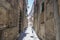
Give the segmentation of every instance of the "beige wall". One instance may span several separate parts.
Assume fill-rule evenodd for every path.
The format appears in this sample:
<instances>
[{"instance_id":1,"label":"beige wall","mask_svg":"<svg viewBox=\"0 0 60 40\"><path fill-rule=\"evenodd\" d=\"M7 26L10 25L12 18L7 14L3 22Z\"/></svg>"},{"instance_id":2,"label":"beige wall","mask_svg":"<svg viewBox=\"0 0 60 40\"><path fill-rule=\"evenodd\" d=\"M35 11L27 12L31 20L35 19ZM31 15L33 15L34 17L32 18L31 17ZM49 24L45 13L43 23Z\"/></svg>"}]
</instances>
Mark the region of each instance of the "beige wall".
<instances>
[{"instance_id":1,"label":"beige wall","mask_svg":"<svg viewBox=\"0 0 60 40\"><path fill-rule=\"evenodd\" d=\"M1 32L0 36L0 40L15 40L15 37L16 39L18 34L19 28L18 29L19 25L18 27L19 23L19 15L17 14L21 14L17 11L19 10L18 7L19 9L19 4L17 0L0 0L0 32L1 30L0 34Z\"/></svg>"},{"instance_id":2,"label":"beige wall","mask_svg":"<svg viewBox=\"0 0 60 40\"><path fill-rule=\"evenodd\" d=\"M37 30L38 31L37 33L40 39L41 38L42 40L56 40L56 26L55 26L55 20L54 19L53 1L51 0L50 1L47 0L44 1L45 4L44 4L44 11L43 12L40 12L40 9L41 9L41 5L40 6L37 6L38 9L39 11L37 13L38 16L34 16L35 17L34 19L34 28L35 28L35 30ZM41 4L42 1L40 0L40 3L38 3L38 5ZM37 20L36 17L38 17L38 22ZM39 24L38 26L37 24ZM39 0L38 0L39 1ZM35 7L36 7L36 6ZM40 8L39 7L40 7ZM35 10L36 10L36 9ZM36 26L37 25L37 26Z\"/></svg>"},{"instance_id":3,"label":"beige wall","mask_svg":"<svg viewBox=\"0 0 60 40\"><path fill-rule=\"evenodd\" d=\"M60 0L58 0L59 12L59 16L60 14Z\"/></svg>"},{"instance_id":4,"label":"beige wall","mask_svg":"<svg viewBox=\"0 0 60 40\"><path fill-rule=\"evenodd\" d=\"M46 39L49 40L56 40L56 29L54 20L54 16L53 5L53 1L51 0L48 2L48 0L47 0L46 9L46 14L45 12L46 16L46 23L45 21L46 28Z\"/></svg>"},{"instance_id":5,"label":"beige wall","mask_svg":"<svg viewBox=\"0 0 60 40\"><path fill-rule=\"evenodd\" d=\"M2 30L3 34L2 32L2 39L0 40L16 40L17 39L18 31L19 30L18 27L11 27L13 28L9 28Z\"/></svg>"},{"instance_id":6,"label":"beige wall","mask_svg":"<svg viewBox=\"0 0 60 40\"><path fill-rule=\"evenodd\" d=\"M38 25L37 22L38 24L37 19L37 13L38 12L34 13L34 21L33 26L37 34L38 29L37 26Z\"/></svg>"}]
</instances>

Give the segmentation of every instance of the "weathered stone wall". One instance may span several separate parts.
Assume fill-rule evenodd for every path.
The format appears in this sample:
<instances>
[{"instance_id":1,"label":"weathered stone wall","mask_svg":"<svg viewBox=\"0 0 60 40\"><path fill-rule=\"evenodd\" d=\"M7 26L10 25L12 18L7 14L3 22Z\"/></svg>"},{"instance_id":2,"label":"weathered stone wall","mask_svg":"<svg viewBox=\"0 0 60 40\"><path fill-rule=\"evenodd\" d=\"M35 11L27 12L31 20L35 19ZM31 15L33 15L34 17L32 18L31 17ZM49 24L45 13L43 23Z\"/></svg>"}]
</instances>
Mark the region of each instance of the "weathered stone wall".
<instances>
[{"instance_id":1,"label":"weathered stone wall","mask_svg":"<svg viewBox=\"0 0 60 40\"><path fill-rule=\"evenodd\" d=\"M46 21L46 40L56 40L56 33L55 35L56 30L53 28L55 28L54 25L54 19L49 19L51 20Z\"/></svg>"},{"instance_id":2,"label":"weathered stone wall","mask_svg":"<svg viewBox=\"0 0 60 40\"><path fill-rule=\"evenodd\" d=\"M34 22L33 24L36 34L38 30L37 25L38 25L37 22L37 13L38 12L34 13Z\"/></svg>"},{"instance_id":3,"label":"weathered stone wall","mask_svg":"<svg viewBox=\"0 0 60 40\"><path fill-rule=\"evenodd\" d=\"M23 26L24 24L23 31L25 27L28 27L28 23L27 14L27 6L28 2L27 4L28 0L24 0L24 4L23 8L24 6L23 11L24 11L23 18Z\"/></svg>"},{"instance_id":4,"label":"weathered stone wall","mask_svg":"<svg viewBox=\"0 0 60 40\"><path fill-rule=\"evenodd\" d=\"M1 35L0 36L1 40L16 40L13 38L16 38L19 30L18 31L19 28L18 27L19 23L18 25L19 21L19 18L18 20L19 16L18 14L20 14L19 11L19 0L0 0L0 29L1 33L0 31Z\"/></svg>"},{"instance_id":5,"label":"weathered stone wall","mask_svg":"<svg viewBox=\"0 0 60 40\"><path fill-rule=\"evenodd\" d=\"M23 13L24 15L23 8L23 4L24 4L23 0L19 0L20 11L19 20L19 34L23 29Z\"/></svg>"},{"instance_id":6,"label":"weathered stone wall","mask_svg":"<svg viewBox=\"0 0 60 40\"><path fill-rule=\"evenodd\" d=\"M40 24L39 31L38 29L39 33L38 31L38 37L43 40L45 40L45 24Z\"/></svg>"},{"instance_id":7,"label":"weathered stone wall","mask_svg":"<svg viewBox=\"0 0 60 40\"><path fill-rule=\"evenodd\" d=\"M59 11L59 17L60 15L60 0L57 0L59 8L58 7Z\"/></svg>"},{"instance_id":8,"label":"weathered stone wall","mask_svg":"<svg viewBox=\"0 0 60 40\"><path fill-rule=\"evenodd\" d=\"M47 0L46 5L46 14L45 12L46 16L46 20L45 24L46 28L46 40L56 40L56 32L55 28L57 27L55 27L54 16L53 6L53 2L54 1L50 0L51 1Z\"/></svg>"},{"instance_id":9,"label":"weathered stone wall","mask_svg":"<svg viewBox=\"0 0 60 40\"><path fill-rule=\"evenodd\" d=\"M43 2L42 0L40 0L40 3L34 7L37 7L37 9L34 10L38 10L37 14L38 16L36 16L34 15L35 18L34 18L34 29L36 30L37 29L38 32L37 33L40 39L42 39L42 40L56 40L56 26L55 26L55 20L54 20L53 0L46 0L44 1L44 11L43 12L40 12L41 11L42 5L41 4ZM38 23L39 25L37 25ZM34 14L35 14L36 12ZM39 18L37 19L37 18ZM37 21L37 20L39 20ZM40 5L39 4L40 4ZM38 5L39 5L39 6ZM40 7L40 8L39 7ZM37 25L37 26L36 25Z\"/></svg>"},{"instance_id":10,"label":"weathered stone wall","mask_svg":"<svg viewBox=\"0 0 60 40\"><path fill-rule=\"evenodd\" d=\"M6 9L5 9L2 7L0 7L0 27L1 29L3 25L6 24L7 24L8 19L7 18L7 13Z\"/></svg>"},{"instance_id":11,"label":"weathered stone wall","mask_svg":"<svg viewBox=\"0 0 60 40\"><path fill-rule=\"evenodd\" d=\"M37 0L36 3L34 13L34 28L38 36L41 40L45 40L45 30L44 17L44 10L42 13L42 0Z\"/></svg>"},{"instance_id":12,"label":"weathered stone wall","mask_svg":"<svg viewBox=\"0 0 60 40\"><path fill-rule=\"evenodd\" d=\"M27 27L28 27L28 20L26 15L24 18L24 28Z\"/></svg>"},{"instance_id":13,"label":"weathered stone wall","mask_svg":"<svg viewBox=\"0 0 60 40\"><path fill-rule=\"evenodd\" d=\"M19 30L18 27L11 27L13 28L9 28L2 30L3 34L2 32L2 39L0 40L16 40L17 39L18 31Z\"/></svg>"},{"instance_id":14,"label":"weathered stone wall","mask_svg":"<svg viewBox=\"0 0 60 40\"><path fill-rule=\"evenodd\" d=\"M37 8L37 4L34 4L34 11L33 18L34 22L33 20L33 26L36 33L38 33L38 17Z\"/></svg>"},{"instance_id":15,"label":"weathered stone wall","mask_svg":"<svg viewBox=\"0 0 60 40\"><path fill-rule=\"evenodd\" d=\"M39 28L39 34L38 32L39 37L43 40L45 40L45 28L44 17L44 12L40 14L40 21L39 25L40 23Z\"/></svg>"}]
</instances>

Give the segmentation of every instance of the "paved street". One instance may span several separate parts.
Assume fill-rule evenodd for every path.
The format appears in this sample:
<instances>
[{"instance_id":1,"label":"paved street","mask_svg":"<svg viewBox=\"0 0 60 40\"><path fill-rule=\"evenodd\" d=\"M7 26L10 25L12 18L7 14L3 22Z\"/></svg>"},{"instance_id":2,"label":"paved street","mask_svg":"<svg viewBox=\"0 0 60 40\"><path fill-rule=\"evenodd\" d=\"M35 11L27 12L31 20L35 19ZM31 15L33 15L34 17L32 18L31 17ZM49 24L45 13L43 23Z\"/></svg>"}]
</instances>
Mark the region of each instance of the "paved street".
<instances>
[{"instance_id":1,"label":"paved street","mask_svg":"<svg viewBox=\"0 0 60 40\"><path fill-rule=\"evenodd\" d=\"M31 26L24 29L26 30L23 31L18 39L19 40L39 40L39 39L36 34L33 28Z\"/></svg>"}]
</instances>

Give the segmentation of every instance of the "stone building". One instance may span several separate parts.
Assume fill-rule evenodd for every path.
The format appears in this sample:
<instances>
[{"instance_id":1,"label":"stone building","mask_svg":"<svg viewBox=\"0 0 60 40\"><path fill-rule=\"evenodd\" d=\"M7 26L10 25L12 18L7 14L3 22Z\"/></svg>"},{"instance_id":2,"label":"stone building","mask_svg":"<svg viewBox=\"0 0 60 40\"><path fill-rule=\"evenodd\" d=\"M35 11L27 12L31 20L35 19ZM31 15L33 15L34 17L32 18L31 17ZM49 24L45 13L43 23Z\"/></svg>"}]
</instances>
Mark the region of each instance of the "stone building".
<instances>
[{"instance_id":1,"label":"stone building","mask_svg":"<svg viewBox=\"0 0 60 40\"><path fill-rule=\"evenodd\" d=\"M23 0L18 1L20 2L19 5L20 5L20 9L19 20L19 33L22 31L23 27L22 28L23 24L23 17L24 11L23 13L24 9L23 11L24 4L23 6L24 3Z\"/></svg>"},{"instance_id":2,"label":"stone building","mask_svg":"<svg viewBox=\"0 0 60 40\"><path fill-rule=\"evenodd\" d=\"M28 17L29 17L28 22L30 23L28 24L29 26L33 26L34 1L31 10L30 10L30 13L28 14ZM30 24L30 25L29 24Z\"/></svg>"},{"instance_id":3,"label":"stone building","mask_svg":"<svg viewBox=\"0 0 60 40\"><path fill-rule=\"evenodd\" d=\"M23 29L28 26L28 24L27 13L28 9L27 11L28 0L24 0L25 4L24 2L24 20L23 18L24 22L23 21L24 25L24 28Z\"/></svg>"},{"instance_id":4,"label":"stone building","mask_svg":"<svg viewBox=\"0 0 60 40\"><path fill-rule=\"evenodd\" d=\"M0 40L16 40L18 36L19 33L20 33L22 27L23 28L23 24L25 23L23 21L25 20L23 18L24 18L24 11L26 11L24 10L24 5L25 5L25 3L24 0L0 0ZM22 18L22 19L21 19ZM21 21L20 20L21 20ZM22 25L22 26L21 25Z\"/></svg>"},{"instance_id":5,"label":"stone building","mask_svg":"<svg viewBox=\"0 0 60 40\"><path fill-rule=\"evenodd\" d=\"M34 3L34 7L35 5L34 10L34 28L37 34L41 40L60 40L60 35L59 37L60 33L59 29L60 27L60 20L59 22L60 18L60 15L59 17L60 11L59 7L60 8L59 4L60 6L59 0L35 0Z\"/></svg>"}]
</instances>

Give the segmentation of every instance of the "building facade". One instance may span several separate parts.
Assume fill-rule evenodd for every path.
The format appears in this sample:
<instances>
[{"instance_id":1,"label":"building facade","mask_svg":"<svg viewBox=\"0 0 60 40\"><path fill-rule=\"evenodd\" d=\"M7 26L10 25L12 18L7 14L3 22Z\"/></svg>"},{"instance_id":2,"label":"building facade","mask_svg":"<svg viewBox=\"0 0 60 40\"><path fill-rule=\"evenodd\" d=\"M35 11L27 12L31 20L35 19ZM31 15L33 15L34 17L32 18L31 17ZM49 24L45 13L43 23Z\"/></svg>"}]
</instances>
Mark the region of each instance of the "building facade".
<instances>
[{"instance_id":1,"label":"building facade","mask_svg":"<svg viewBox=\"0 0 60 40\"><path fill-rule=\"evenodd\" d=\"M24 20L23 18L24 22L24 28L23 29L26 27L28 27L28 23L27 14L28 9L27 11L28 0L24 0L25 4L24 2Z\"/></svg>"},{"instance_id":2,"label":"building facade","mask_svg":"<svg viewBox=\"0 0 60 40\"><path fill-rule=\"evenodd\" d=\"M24 28L23 25L24 24L24 16L25 16L24 13L25 10L24 10L24 6L26 2L24 2L24 0L0 0L0 40L16 40L18 36L19 33L22 31L23 28ZM25 6L26 7L26 6ZM26 8L25 8L26 9Z\"/></svg>"},{"instance_id":3,"label":"building facade","mask_svg":"<svg viewBox=\"0 0 60 40\"><path fill-rule=\"evenodd\" d=\"M19 16L17 15L19 14L18 10L19 12L18 8L19 10L18 6L19 8L19 0L18 1L16 0L0 0L0 40L15 40L17 37L19 29L18 25L19 21L18 22L19 18L18 20Z\"/></svg>"},{"instance_id":4,"label":"building facade","mask_svg":"<svg viewBox=\"0 0 60 40\"><path fill-rule=\"evenodd\" d=\"M29 23L28 24L29 26L33 26L33 19L34 7L34 2L31 9L31 10L28 16L29 17L28 21Z\"/></svg>"},{"instance_id":5,"label":"building facade","mask_svg":"<svg viewBox=\"0 0 60 40\"><path fill-rule=\"evenodd\" d=\"M60 12L60 8L59 10L60 7L59 4L60 6L59 0L35 0L34 4L35 3L34 7L35 5L34 12L34 28L37 34L41 40L60 40L60 35L59 37L60 33L59 29L60 27L60 23L59 25L60 21L59 22L60 18L59 16Z\"/></svg>"}]
</instances>

